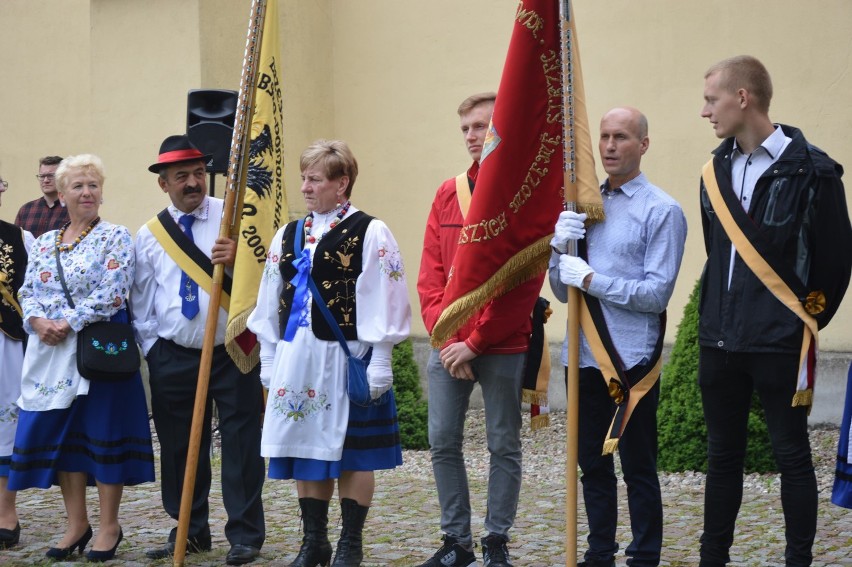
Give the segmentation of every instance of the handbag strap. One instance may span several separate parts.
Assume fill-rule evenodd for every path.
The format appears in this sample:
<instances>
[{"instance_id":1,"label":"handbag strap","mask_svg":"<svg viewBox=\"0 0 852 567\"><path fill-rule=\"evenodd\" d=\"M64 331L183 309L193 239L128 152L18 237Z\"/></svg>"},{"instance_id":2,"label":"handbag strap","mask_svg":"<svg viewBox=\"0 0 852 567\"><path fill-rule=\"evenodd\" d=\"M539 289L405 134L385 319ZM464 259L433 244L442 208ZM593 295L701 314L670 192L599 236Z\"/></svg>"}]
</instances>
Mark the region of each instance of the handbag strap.
<instances>
[{"instance_id":1,"label":"handbag strap","mask_svg":"<svg viewBox=\"0 0 852 567\"><path fill-rule=\"evenodd\" d=\"M58 276L68 303L71 309L75 309L75 304L68 289L64 276L64 271L60 259L59 248L55 247L55 253ZM124 302L125 309L128 317L128 324L132 322L133 318L131 309L130 302L125 299Z\"/></svg>"},{"instance_id":2,"label":"handbag strap","mask_svg":"<svg viewBox=\"0 0 852 567\"><path fill-rule=\"evenodd\" d=\"M321 296L312 276L309 270L308 277L309 287L312 293L313 299L347 356L352 356L346 340L336 321ZM299 252L303 249L302 237L304 230L304 219L300 219L297 224L294 245L295 250Z\"/></svg>"},{"instance_id":3,"label":"handbag strap","mask_svg":"<svg viewBox=\"0 0 852 567\"><path fill-rule=\"evenodd\" d=\"M59 247L57 246L54 248L57 267L58 276L63 289L70 308L73 309L75 308L75 304L70 294L65 280L64 273L60 258Z\"/></svg>"},{"instance_id":4,"label":"handbag strap","mask_svg":"<svg viewBox=\"0 0 852 567\"><path fill-rule=\"evenodd\" d=\"M319 295L319 291L312 277L309 276L309 284L312 294L316 298L319 298L318 302L315 298L315 304L316 303L335 336L340 343L347 356L351 356L346 340L337 322L333 317L321 296Z\"/></svg>"}]
</instances>

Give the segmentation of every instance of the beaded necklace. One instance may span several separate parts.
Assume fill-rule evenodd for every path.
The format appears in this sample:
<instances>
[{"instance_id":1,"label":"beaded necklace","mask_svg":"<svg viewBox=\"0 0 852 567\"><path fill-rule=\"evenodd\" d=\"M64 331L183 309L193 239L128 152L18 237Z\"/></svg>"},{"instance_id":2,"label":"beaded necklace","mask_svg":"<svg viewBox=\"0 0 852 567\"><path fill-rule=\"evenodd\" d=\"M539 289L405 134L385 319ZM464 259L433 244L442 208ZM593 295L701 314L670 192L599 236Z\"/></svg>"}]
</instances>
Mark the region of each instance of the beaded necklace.
<instances>
[{"instance_id":1,"label":"beaded necklace","mask_svg":"<svg viewBox=\"0 0 852 567\"><path fill-rule=\"evenodd\" d=\"M305 230L305 238L307 242L312 243L318 242L331 230L336 227L344 216L345 216L349 209L351 202L347 200L342 206L340 210L336 215L336 217L330 224L324 233L320 236L316 237L311 234L314 216L313 212L310 213L306 219L304 224Z\"/></svg>"},{"instance_id":2,"label":"beaded necklace","mask_svg":"<svg viewBox=\"0 0 852 567\"><path fill-rule=\"evenodd\" d=\"M63 252L72 250L82 241L101 220L99 216L94 219L89 224L71 244L63 244L62 240L67 228L71 225L71 220L64 224L57 234L56 239L56 246L59 251Z\"/></svg>"}]
</instances>

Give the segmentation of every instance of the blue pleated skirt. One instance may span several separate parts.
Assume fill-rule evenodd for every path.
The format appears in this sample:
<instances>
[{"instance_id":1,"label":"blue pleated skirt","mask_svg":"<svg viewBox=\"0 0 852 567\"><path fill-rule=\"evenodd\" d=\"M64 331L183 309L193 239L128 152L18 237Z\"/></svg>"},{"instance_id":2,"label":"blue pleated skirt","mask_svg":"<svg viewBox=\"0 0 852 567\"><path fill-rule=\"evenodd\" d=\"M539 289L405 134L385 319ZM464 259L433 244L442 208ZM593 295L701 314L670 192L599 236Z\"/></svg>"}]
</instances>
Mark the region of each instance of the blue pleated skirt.
<instances>
[{"instance_id":1,"label":"blue pleated skirt","mask_svg":"<svg viewBox=\"0 0 852 567\"><path fill-rule=\"evenodd\" d=\"M850 365L847 382L845 406L839 434L838 450L834 483L831 500L835 505L847 508L852 508L852 462L849 458L850 451L850 437L852 437L852 365Z\"/></svg>"},{"instance_id":2,"label":"blue pleated skirt","mask_svg":"<svg viewBox=\"0 0 852 567\"><path fill-rule=\"evenodd\" d=\"M307 481L319 481L339 478L342 471L369 471L389 469L402 465L402 456L395 398L391 389L387 403L365 407L358 406L350 402L348 423L341 460L333 461L288 457L278 457L270 458L268 470L269 479L293 479Z\"/></svg>"},{"instance_id":3,"label":"blue pleated skirt","mask_svg":"<svg viewBox=\"0 0 852 567\"><path fill-rule=\"evenodd\" d=\"M133 379L119 382L91 382L88 395L77 397L69 408L44 411L20 411L14 449L11 458L8 485L9 490L20 490L34 487L45 488L58 484L57 471L87 473L89 486L94 486L96 481L109 484L133 485L154 481L154 461L147 407L141 377L138 373Z\"/></svg>"}]
</instances>

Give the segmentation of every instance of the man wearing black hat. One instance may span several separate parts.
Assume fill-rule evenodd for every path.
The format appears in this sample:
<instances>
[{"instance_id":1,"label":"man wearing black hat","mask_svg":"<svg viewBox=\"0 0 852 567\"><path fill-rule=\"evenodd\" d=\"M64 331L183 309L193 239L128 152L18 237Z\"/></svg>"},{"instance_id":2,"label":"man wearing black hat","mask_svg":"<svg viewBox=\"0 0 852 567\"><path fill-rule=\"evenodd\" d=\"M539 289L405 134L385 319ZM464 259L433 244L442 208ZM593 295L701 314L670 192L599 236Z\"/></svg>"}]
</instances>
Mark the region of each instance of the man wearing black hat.
<instances>
[{"instance_id":1,"label":"man wearing black hat","mask_svg":"<svg viewBox=\"0 0 852 567\"><path fill-rule=\"evenodd\" d=\"M211 156L203 155L184 134L168 137L161 145L158 160L148 170L159 174L158 185L170 198L171 204L139 230L135 242L137 265L131 300L136 332L149 366L153 417L161 448L161 489L164 509L172 518L178 519L205 325L213 263L233 266L237 243L218 236L224 201L207 196L206 165ZM247 564L256 558L266 536L261 494L266 469L260 454L260 413L262 409L262 390L256 369L244 375L233 362L224 347L227 311L220 306L210 378L208 398L191 513L187 553L211 550L208 496L211 483L210 449L211 433L211 400L216 400L221 447L223 501L228 517L224 532L232 547L226 559L229 565ZM165 546L146 553L151 560L167 557L174 552L176 531L174 527ZM222 286L228 294L229 277Z\"/></svg>"}]
</instances>

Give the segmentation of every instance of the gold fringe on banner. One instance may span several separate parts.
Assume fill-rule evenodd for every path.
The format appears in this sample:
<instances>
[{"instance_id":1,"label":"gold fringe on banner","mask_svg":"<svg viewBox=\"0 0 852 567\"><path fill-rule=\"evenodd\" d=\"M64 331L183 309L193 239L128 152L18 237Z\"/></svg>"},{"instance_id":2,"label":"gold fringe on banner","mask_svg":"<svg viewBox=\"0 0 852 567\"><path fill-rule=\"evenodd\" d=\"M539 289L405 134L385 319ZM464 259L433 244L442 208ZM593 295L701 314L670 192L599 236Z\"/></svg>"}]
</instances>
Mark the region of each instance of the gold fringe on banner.
<instances>
[{"instance_id":1,"label":"gold fringe on banner","mask_svg":"<svg viewBox=\"0 0 852 567\"><path fill-rule=\"evenodd\" d=\"M244 374L250 372L259 362L259 354L260 350L259 343L254 345L253 349L248 354L244 353L238 344L235 340L241 334L245 332L247 320L252 311L245 311L234 318L230 321L226 329L225 342L226 351L230 356L236 365Z\"/></svg>"},{"instance_id":2,"label":"gold fringe on banner","mask_svg":"<svg viewBox=\"0 0 852 567\"><path fill-rule=\"evenodd\" d=\"M462 326L469 320L472 315L491 300L544 272L547 268L551 251L550 246L551 236L546 236L514 255L494 275L481 285L453 302L444 309L433 329L431 343L434 348L440 348Z\"/></svg>"},{"instance_id":3,"label":"gold fringe on banner","mask_svg":"<svg viewBox=\"0 0 852 567\"><path fill-rule=\"evenodd\" d=\"M541 392L533 390L524 389L522 392L522 402L525 403L539 405L548 405L548 397L547 392Z\"/></svg>"},{"instance_id":4,"label":"gold fringe on banner","mask_svg":"<svg viewBox=\"0 0 852 567\"><path fill-rule=\"evenodd\" d=\"M592 224L604 221L605 217L604 209L602 203L577 203L577 212L587 214L587 223Z\"/></svg>"},{"instance_id":5,"label":"gold fringe on banner","mask_svg":"<svg viewBox=\"0 0 852 567\"><path fill-rule=\"evenodd\" d=\"M531 430L535 431L546 428L550 426L550 413L545 414L541 414L533 417L532 416L530 426Z\"/></svg>"}]
</instances>

